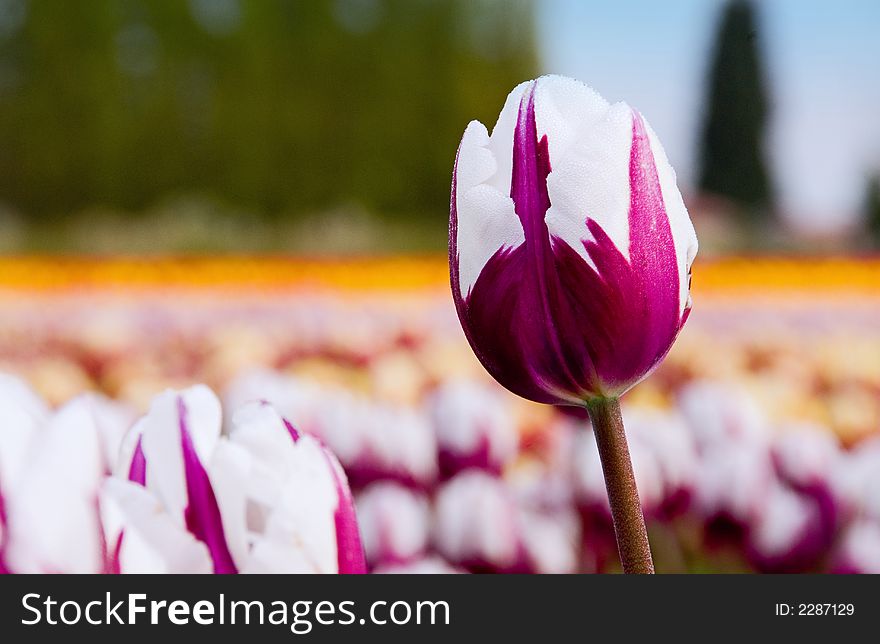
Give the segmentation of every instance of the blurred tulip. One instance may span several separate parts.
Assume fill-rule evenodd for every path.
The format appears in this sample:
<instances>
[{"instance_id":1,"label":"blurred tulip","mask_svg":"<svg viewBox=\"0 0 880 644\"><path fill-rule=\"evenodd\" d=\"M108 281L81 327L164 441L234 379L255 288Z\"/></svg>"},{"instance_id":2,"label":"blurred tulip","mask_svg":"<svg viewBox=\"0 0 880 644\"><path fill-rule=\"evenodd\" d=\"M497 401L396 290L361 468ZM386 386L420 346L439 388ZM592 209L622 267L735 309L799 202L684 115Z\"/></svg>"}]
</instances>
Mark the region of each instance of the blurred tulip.
<instances>
[{"instance_id":1,"label":"blurred tulip","mask_svg":"<svg viewBox=\"0 0 880 644\"><path fill-rule=\"evenodd\" d=\"M746 392L736 387L716 382L697 381L684 386L678 393L678 407L689 427L699 450L710 449L714 446L728 444L732 442L754 442L767 440L769 431L766 418L751 396Z\"/></svg>"},{"instance_id":2,"label":"blurred tulip","mask_svg":"<svg viewBox=\"0 0 880 644\"><path fill-rule=\"evenodd\" d=\"M495 391L471 381L452 380L440 386L429 399L429 410L438 443L438 455L440 471L447 478L469 467L474 467L498 474L517 455L518 435L508 407Z\"/></svg>"},{"instance_id":3,"label":"blurred tulip","mask_svg":"<svg viewBox=\"0 0 880 644\"><path fill-rule=\"evenodd\" d=\"M372 566L405 564L422 556L427 548L430 537L430 509L427 499L421 494L393 482L378 482L369 486L357 496L356 507L367 561Z\"/></svg>"},{"instance_id":4,"label":"blurred tulip","mask_svg":"<svg viewBox=\"0 0 880 644\"><path fill-rule=\"evenodd\" d=\"M719 444L702 453L698 470L696 507L699 514L704 520L707 540L710 546L729 544L741 545L750 528L760 517L767 495L775 481L775 475L769 454L763 444L734 442L726 444Z\"/></svg>"},{"instance_id":5,"label":"blurred tulip","mask_svg":"<svg viewBox=\"0 0 880 644\"><path fill-rule=\"evenodd\" d=\"M833 433L827 428L809 425L799 425L782 428L773 441L772 455L779 474L788 484L803 490L819 486L828 486L832 474L839 466L838 462L842 457L839 444Z\"/></svg>"},{"instance_id":6,"label":"blurred tulip","mask_svg":"<svg viewBox=\"0 0 880 644\"><path fill-rule=\"evenodd\" d=\"M779 477L785 484L804 497L814 506L810 513L818 518L818 524L812 526L812 541L816 550L824 550L831 546L844 514L844 509L834 486L834 473L841 467L840 462L844 458L837 439L829 429L811 425L799 425L783 428L772 444L772 457Z\"/></svg>"},{"instance_id":7,"label":"blurred tulip","mask_svg":"<svg viewBox=\"0 0 880 644\"><path fill-rule=\"evenodd\" d=\"M659 476L659 488L648 500L653 502L653 506L649 503L642 503L649 517L667 521L687 511L696 493L698 457L692 434L678 414L653 412L637 413L633 410L628 416L628 431L638 452L647 452L653 461Z\"/></svg>"},{"instance_id":8,"label":"blurred tulip","mask_svg":"<svg viewBox=\"0 0 880 644\"><path fill-rule=\"evenodd\" d=\"M437 477L437 447L434 433L426 417L411 408L376 403L344 391L325 392L316 408L312 429L338 456L345 467L353 487L360 488L379 480L392 480L413 488L426 489L432 486Z\"/></svg>"},{"instance_id":9,"label":"blurred tulip","mask_svg":"<svg viewBox=\"0 0 880 644\"><path fill-rule=\"evenodd\" d=\"M611 512L603 471L593 432L582 432L577 436L572 452L575 495L581 510L600 519L600 523L607 522L610 529ZM663 499L664 488L663 475L659 464L654 456L640 440L630 440L630 453L643 510L649 516L658 509Z\"/></svg>"},{"instance_id":10,"label":"blurred tulip","mask_svg":"<svg viewBox=\"0 0 880 644\"><path fill-rule=\"evenodd\" d=\"M392 564L380 566L373 571L377 574L456 574L464 572L460 569L455 567L437 555L427 557L403 564Z\"/></svg>"},{"instance_id":11,"label":"blurred tulip","mask_svg":"<svg viewBox=\"0 0 880 644\"><path fill-rule=\"evenodd\" d=\"M844 574L880 574L880 524L875 521L859 520L850 525L843 534L832 567L833 572Z\"/></svg>"},{"instance_id":12,"label":"blurred tulip","mask_svg":"<svg viewBox=\"0 0 880 644\"><path fill-rule=\"evenodd\" d=\"M501 480L479 470L472 469L461 473L442 486L437 494L435 505L435 521L434 538L437 549L446 559L473 572L526 572L527 566L525 549L520 536L518 511L512 496Z\"/></svg>"},{"instance_id":13,"label":"blurred tulip","mask_svg":"<svg viewBox=\"0 0 880 644\"><path fill-rule=\"evenodd\" d=\"M127 435L117 475L105 483L101 506L112 569L121 572L325 572L365 572L365 567L352 501L343 472L333 456L313 438L298 432L266 403L255 402L245 406L233 416L229 437L221 436L221 406L209 388L197 386L179 393L169 390L155 399L148 414Z\"/></svg>"},{"instance_id":14,"label":"blurred tulip","mask_svg":"<svg viewBox=\"0 0 880 644\"><path fill-rule=\"evenodd\" d=\"M389 479L411 487L423 489L430 487L437 478L437 447L434 433L425 416L406 406L381 404L347 390L327 386L266 371L252 371L232 383L225 396L228 406L239 405L249 401L262 400L270 403L305 432L319 437L333 452L344 466L352 487L361 488L375 481Z\"/></svg>"},{"instance_id":15,"label":"blurred tulip","mask_svg":"<svg viewBox=\"0 0 880 644\"><path fill-rule=\"evenodd\" d=\"M818 563L819 559L825 552L830 543L828 526L819 506L808 497L800 494L780 483L773 483L765 493L761 510L749 529L747 551L747 556L755 569L762 572L783 573L810 572Z\"/></svg>"},{"instance_id":16,"label":"blurred tulip","mask_svg":"<svg viewBox=\"0 0 880 644\"><path fill-rule=\"evenodd\" d=\"M569 574L577 572L579 560L579 548L581 541L581 532L577 515L572 511L559 511L551 512L528 509L521 509L519 516L520 533L526 560L526 572L540 574Z\"/></svg>"},{"instance_id":17,"label":"blurred tulip","mask_svg":"<svg viewBox=\"0 0 880 644\"><path fill-rule=\"evenodd\" d=\"M126 415L121 408L98 396L84 395L74 399L52 414L26 385L8 376L0 376L0 570L22 573L97 573L103 570L103 543L98 512L98 492L109 467L106 455L115 451L127 426Z\"/></svg>"},{"instance_id":18,"label":"blurred tulip","mask_svg":"<svg viewBox=\"0 0 880 644\"><path fill-rule=\"evenodd\" d=\"M846 457L839 461L832 475L831 483L837 498L842 506L842 513L848 518L867 518L880 523L880 436L862 442L849 452Z\"/></svg>"},{"instance_id":19,"label":"blurred tulip","mask_svg":"<svg viewBox=\"0 0 880 644\"><path fill-rule=\"evenodd\" d=\"M517 86L510 94L491 134L476 120L467 126L457 154L452 188L449 251L452 293L462 326L475 353L492 376L516 394L538 402L581 405L588 398L619 396L651 372L667 354L690 310L689 271L698 247L694 230L675 183L675 175L656 137L639 113L623 103L611 105L583 83L549 75Z\"/></svg>"},{"instance_id":20,"label":"blurred tulip","mask_svg":"<svg viewBox=\"0 0 880 644\"><path fill-rule=\"evenodd\" d=\"M477 469L470 469L461 473L440 488L436 498L434 540L438 551L448 560L472 572L536 573L564 573L575 572L578 558L579 530L575 515L571 512L548 512L519 505L512 490L501 480Z\"/></svg>"}]
</instances>

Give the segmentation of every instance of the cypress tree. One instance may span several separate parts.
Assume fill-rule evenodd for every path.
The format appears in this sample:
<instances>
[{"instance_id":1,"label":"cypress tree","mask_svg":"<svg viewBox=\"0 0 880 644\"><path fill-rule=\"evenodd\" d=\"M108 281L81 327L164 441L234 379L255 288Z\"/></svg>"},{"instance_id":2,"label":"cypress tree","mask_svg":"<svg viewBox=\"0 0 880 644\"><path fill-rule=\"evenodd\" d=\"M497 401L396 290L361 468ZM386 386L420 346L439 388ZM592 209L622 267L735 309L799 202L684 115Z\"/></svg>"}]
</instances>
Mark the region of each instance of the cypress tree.
<instances>
[{"instance_id":1,"label":"cypress tree","mask_svg":"<svg viewBox=\"0 0 880 644\"><path fill-rule=\"evenodd\" d=\"M756 33L757 21L752 3L747 0L731 0L724 9L719 25L707 83L707 96L700 151L701 172L699 178L699 187L704 191L725 196L747 212L756 213L772 205L771 188L763 153L763 139L768 107L759 44Z\"/></svg>"},{"instance_id":2,"label":"cypress tree","mask_svg":"<svg viewBox=\"0 0 880 644\"><path fill-rule=\"evenodd\" d=\"M869 179L865 198L864 211L867 229L871 239L872 246L880 250L880 175L874 175Z\"/></svg>"}]
</instances>

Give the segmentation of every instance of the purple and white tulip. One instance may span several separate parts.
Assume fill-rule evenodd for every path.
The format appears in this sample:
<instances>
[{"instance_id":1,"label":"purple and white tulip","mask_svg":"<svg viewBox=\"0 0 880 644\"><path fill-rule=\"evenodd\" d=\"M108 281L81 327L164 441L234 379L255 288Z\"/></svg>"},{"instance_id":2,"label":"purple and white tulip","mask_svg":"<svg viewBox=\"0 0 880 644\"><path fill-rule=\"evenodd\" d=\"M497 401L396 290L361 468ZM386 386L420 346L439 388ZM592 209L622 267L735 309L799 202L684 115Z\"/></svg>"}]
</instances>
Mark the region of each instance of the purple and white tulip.
<instances>
[{"instance_id":1,"label":"purple and white tulip","mask_svg":"<svg viewBox=\"0 0 880 644\"><path fill-rule=\"evenodd\" d=\"M128 414L119 406L101 397L87 394L77 397L52 414L40 398L23 383L9 376L0 375L0 571L22 573L98 573L104 570L103 541L98 506L99 489L110 467L107 455L115 452L128 426Z\"/></svg>"},{"instance_id":2,"label":"purple and white tulip","mask_svg":"<svg viewBox=\"0 0 880 644\"><path fill-rule=\"evenodd\" d=\"M841 513L847 518L865 518L880 523L880 437L875 437L861 442L847 454L847 458L839 460L831 479L836 498L841 506Z\"/></svg>"},{"instance_id":3,"label":"purple and white tulip","mask_svg":"<svg viewBox=\"0 0 880 644\"><path fill-rule=\"evenodd\" d=\"M438 556L430 556L403 564L392 564L380 566L373 571L376 574L428 574L432 575L441 574L459 574L464 572Z\"/></svg>"},{"instance_id":4,"label":"purple and white tulip","mask_svg":"<svg viewBox=\"0 0 880 644\"><path fill-rule=\"evenodd\" d=\"M434 539L437 550L448 560L472 572L526 572L526 551L520 535L518 512L513 495L501 480L483 471L472 469L461 473L442 486L437 493L435 504Z\"/></svg>"},{"instance_id":5,"label":"purple and white tulip","mask_svg":"<svg viewBox=\"0 0 880 644\"><path fill-rule=\"evenodd\" d=\"M429 503L424 495L393 482L384 481L372 484L357 496L356 505L366 558L371 567L403 565L421 558L427 550L430 538L431 516Z\"/></svg>"},{"instance_id":6,"label":"purple and white tulip","mask_svg":"<svg viewBox=\"0 0 880 644\"><path fill-rule=\"evenodd\" d=\"M495 391L477 383L461 380L454 380L446 383L435 392L429 403L429 410L436 436L440 471L447 478L465 469L472 467L498 474L517 456L518 438L516 427L506 404Z\"/></svg>"},{"instance_id":7,"label":"purple and white tulip","mask_svg":"<svg viewBox=\"0 0 880 644\"><path fill-rule=\"evenodd\" d=\"M880 523L867 520L858 520L848 526L843 535L834 557L832 568L833 572L844 574L880 574Z\"/></svg>"},{"instance_id":8,"label":"purple and white tulip","mask_svg":"<svg viewBox=\"0 0 880 644\"><path fill-rule=\"evenodd\" d=\"M748 558L755 569L762 572L781 573L807 572L813 569L830 544L833 533L821 505L808 495L801 494L779 482L774 482L766 493L760 514L750 527L746 552Z\"/></svg>"},{"instance_id":9,"label":"purple and white tulip","mask_svg":"<svg viewBox=\"0 0 880 644\"><path fill-rule=\"evenodd\" d=\"M547 76L518 85L509 95L491 135L480 122L470 122L459 145L452 186L449 251L452 292L459 318L472 349L490 374L508 389L525 398L544 403L580 405L590 398L619 396L648 375L669 351L690 311L689 272L698 247L695 233L662 146L641 115L624 103L611 105L586 85L564 77Z\"/></svg>"},{"instance_id":10,"label":"purple and white tulip","mask_svg":"<svg viewBox=\"0 0 880 644\"><path fill-rule=\"evenodd\" d=\"M287 417L296 418L298 427L320 438L333 452L344 466L353 488L360 489L376 481L389 479L417 489L428 489L437 479L437 446L433 429L425 416L406 406L384 404L346 390L317 384L268 372L254 371L236 380L226 393L227 406L254 400L266 400Z\"/></svg>"},{"instance_id":11,"label":"purple and white tulip","mask_svg":"<svg viewBox=\"0 0 880 644\"><path fill-rule=\"evenodd\" d=\"M777 482L771 459L764 444L733 442L726 445L719 444L703 451L698 470L696 508L705 521L706 538L710 546L733 543L740 545L750 529L762 516L768 494Z\"/></svg>"},{"instance_id":12,"label":"purple and white tulip","mask_svg":"<svg viewBox=\"0 0 880 644\"><path fill-rule=\"evenodd\" d=\"M298 432L267 403L255 402L244 406L233 417L229 436L221 436L221 406L210 389L198 385L182 392L167 391L155 399L148 414L134 426L126 439L117 476L105 482L101 506L111 570L122 572L175 572L206 573L289 572L358 573L366 571L352 500L344 474L336 459L314 438Z\"/></svg>"}]
</instances>

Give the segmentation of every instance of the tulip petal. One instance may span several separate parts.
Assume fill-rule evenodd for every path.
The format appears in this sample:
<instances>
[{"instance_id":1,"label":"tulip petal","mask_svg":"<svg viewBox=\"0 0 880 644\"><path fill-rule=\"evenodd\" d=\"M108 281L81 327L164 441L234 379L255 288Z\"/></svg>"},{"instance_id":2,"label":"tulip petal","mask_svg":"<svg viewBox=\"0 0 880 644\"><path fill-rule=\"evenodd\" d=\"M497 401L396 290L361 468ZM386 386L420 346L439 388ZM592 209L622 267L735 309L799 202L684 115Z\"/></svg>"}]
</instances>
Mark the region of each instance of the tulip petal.
<instances>
[{"instance_id":1,"label":"tulip petal","mask_svg":"<svg viewBox=\"0 0 880 644\"><path fill-rule=\"evenodd\" d=\"M582 213L590 239L582 239L580 251L548 229L547 214L551 207L548 178L552 174L548 135L538 137L535 98L538 81L532 83L522 96L514 135L510 194L526 240L520 246L500 248L487 262L469 293L462 296L457 264L451 263L454 300L468 340L486 369L503 385L522 396L539 402L577 404L596 395L619 395L647 375L658 364L672 344L682 324L678 260L648 133L639 114L631 111L631 140L629 165L628 254L624 254L589 212ZM457 237L456 194L453 186L450 244Z\"/></svg>"},{"instance_id":2,"label":"tulip petal","mask_svg":"<svg viewBox=\"0 0 880 644\"><path fill-rule=\"evenodd\" d=\"M146 462L143 451L142 444L142 436L139 435L131 461L128 473L128 480L146 487Z\"/></svg>"},{"instance_id":3,"label":"tulip petal","mask_svg":"<svg viewBox=\"0 0 880 644\"><path fill-rule=\"evenodd\" d=\"M188 530L199 540L205 543L210 553L216 574L233 574L237 571L225 540L221 516L209 478L197 454L187 423L187 408L181 396L177 400L188 504L184 511L185 522Z\"/></svg>"},{"instance_id":4,"label":"tulip petal","mask_svg":"<svg viewBox=\"0 0 880 644\"><path fill-rule=\"evenodd\" d=\"M361 541L354 506L354 502L345 475L338 461L324 448L324 455L332 472L338 501L334 514L338 560L338 574L363 574L367 573L364 550Z\"/></svg>"}]
</instances>

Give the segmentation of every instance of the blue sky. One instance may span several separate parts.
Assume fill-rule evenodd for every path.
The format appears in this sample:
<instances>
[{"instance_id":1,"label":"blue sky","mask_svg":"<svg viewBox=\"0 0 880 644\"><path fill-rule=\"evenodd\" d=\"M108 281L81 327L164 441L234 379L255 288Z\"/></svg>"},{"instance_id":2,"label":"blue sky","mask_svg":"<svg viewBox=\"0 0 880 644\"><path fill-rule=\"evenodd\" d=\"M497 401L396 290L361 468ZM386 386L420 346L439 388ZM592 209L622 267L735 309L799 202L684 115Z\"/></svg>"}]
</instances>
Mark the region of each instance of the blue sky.
<instances>
[{"instance_id":1,"label":"blue sky","mask_svg":"<svg viewBox=\"0 0 880 644\"><path fill-rule=\"evenodd\" d=\"M868 173L880 170L880 1L869 0L757 0L760 44L764 50L773 109L767 143L768 156L784 214L800 225L812 229L832 228L850 223L858 214ZM538 27L544 72L565 74L585 81L610 100L625 100L645 115L659 135L678 174L682 190L689 191L695 180L696 139L701 121L703 84L712 39L724 0L542 0L538 3Z\"/></svg>"}]
</instances>

